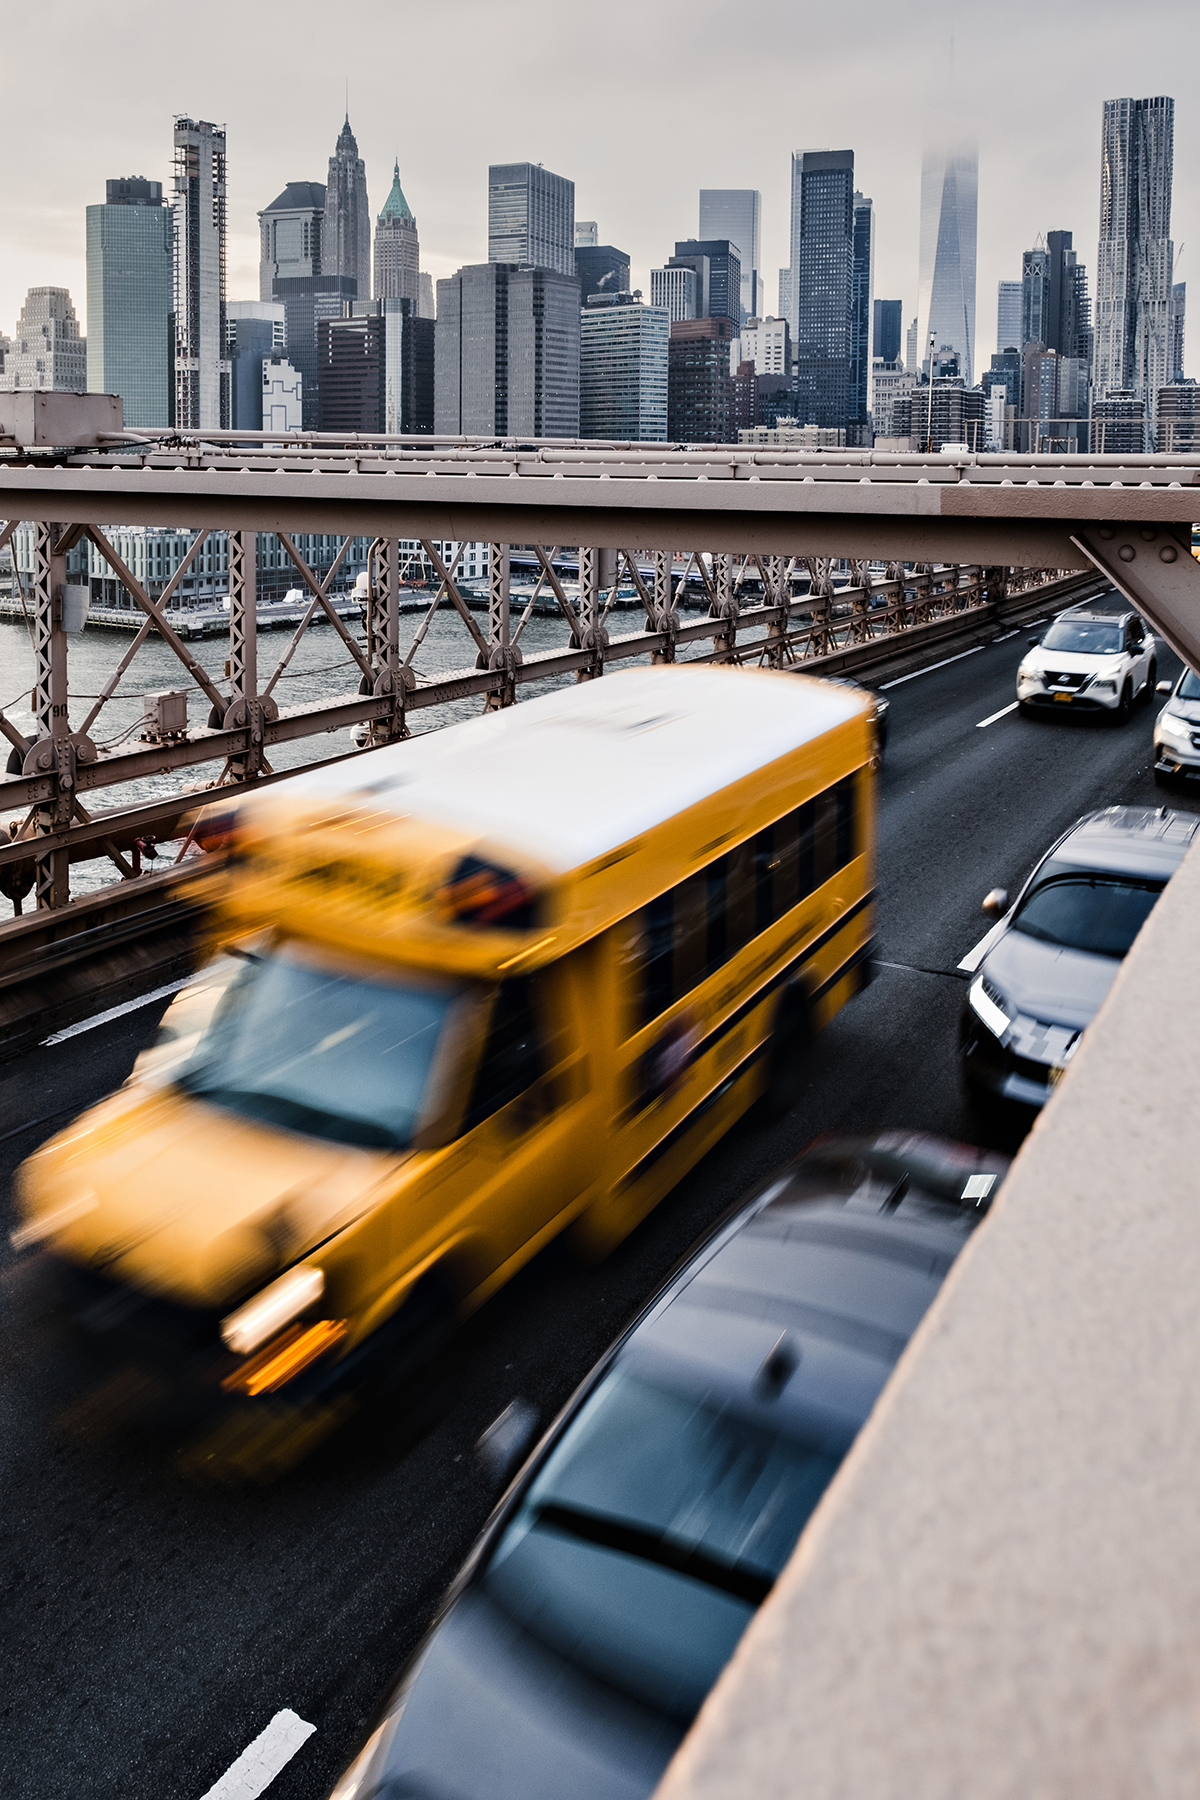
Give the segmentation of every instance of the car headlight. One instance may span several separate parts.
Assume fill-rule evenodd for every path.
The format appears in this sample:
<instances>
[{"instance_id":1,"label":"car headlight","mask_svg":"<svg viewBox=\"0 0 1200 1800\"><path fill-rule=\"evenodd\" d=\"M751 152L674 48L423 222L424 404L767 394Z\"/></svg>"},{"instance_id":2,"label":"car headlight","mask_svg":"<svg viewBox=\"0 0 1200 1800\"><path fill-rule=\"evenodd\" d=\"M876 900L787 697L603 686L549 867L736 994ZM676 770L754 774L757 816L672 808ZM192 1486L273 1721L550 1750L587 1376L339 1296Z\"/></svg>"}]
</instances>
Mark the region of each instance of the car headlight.
<instances>
[{"instance_id":1,"label":"car headlight","mask_svg":"<svg viewBox=\"0 0 1200 1800\"><path fill-rule=\"evenodd\" d=\"M1115 693L1117 684L1115 679L1094 679L1091 684L1092 690L1098 692L1102 692Z\"/></svg>"},{"instance_id":2,"label":"car headlight","mask_svg":"<svg viewBox=\"0 0 1200 1800\"><path fill-rule=\"evenodd\" d=\"M257 1349L319 1299L324 1292L324 1275L322 1269L303 1265L286 1272L223 1320L220 1329L223 1342L235 1354L245 1356Z\"/></svg>"},{"instance_id":3,"label":"car headlight","mask_svg":"<svg viewBox=\"0 0 1200 1800\"><path fill-rule=\"evenodd\" d=\"M972 982L968 995L969 1004L988 1029L997 1037L1002 1036L1012 1022L1010 1016L1005 1010L1005 997L993 984L980 975Z\"/></svg>"},{"instance_id":4,"label":"car headlight","mask_svg":"<svg viewBox=\"0 0 1200 1800\"><path fill-rule=\"evenodd\" d=\"M1191 724L1182 717L1165 710L1158 719L1158 731L1163 735L1190 747L1191 739Z\"/></svg>"}]
</instances>

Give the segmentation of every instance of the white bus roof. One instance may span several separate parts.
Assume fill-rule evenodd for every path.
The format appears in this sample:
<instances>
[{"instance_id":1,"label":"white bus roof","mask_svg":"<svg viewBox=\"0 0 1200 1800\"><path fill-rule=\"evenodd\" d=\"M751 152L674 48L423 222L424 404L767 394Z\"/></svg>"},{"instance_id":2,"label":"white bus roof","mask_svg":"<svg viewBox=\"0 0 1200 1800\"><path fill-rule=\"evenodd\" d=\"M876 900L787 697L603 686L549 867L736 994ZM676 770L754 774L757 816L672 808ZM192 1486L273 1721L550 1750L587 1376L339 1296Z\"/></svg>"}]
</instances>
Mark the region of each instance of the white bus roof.
<instances>
[{"instance_id":1,"label":"white bus roof","mask_svg":"<svg viewBox=\"0 0 1200 1800\"><path fill-rule=\"evenodd\" d=\"M587 863L865 711L866 699L850 687L763 670L677 665L623 671L430 732L285 782L288 794L317 798L370 795L376 805L403 815L422 817L522 849L559 874Z\"/></svg>"}]
</instances>

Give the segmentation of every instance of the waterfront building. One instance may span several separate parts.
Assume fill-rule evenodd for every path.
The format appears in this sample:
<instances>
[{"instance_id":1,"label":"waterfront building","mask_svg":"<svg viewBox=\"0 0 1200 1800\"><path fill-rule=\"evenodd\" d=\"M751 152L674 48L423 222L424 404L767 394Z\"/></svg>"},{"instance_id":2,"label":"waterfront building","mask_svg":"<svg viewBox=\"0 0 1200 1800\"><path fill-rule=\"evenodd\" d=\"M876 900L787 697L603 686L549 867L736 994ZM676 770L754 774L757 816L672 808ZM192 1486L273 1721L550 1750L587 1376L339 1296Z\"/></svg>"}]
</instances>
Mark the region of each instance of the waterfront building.
<instances>
[{"instance_id":1,"label":"waterfront building","mask_svg":"<svg viewBox=\"0 0 1200 1800\"><path fill-rule=\"evenodd\" d=\"M257 215L260 228L260 301L271 302L277 298L275 287L277 281L309 278L322 274L322 237L326 192L324 184L312 182L289 182L277 198Z\"/></svg>"},{"instance_id":2,"label":"waterfront building","mask_svg":"<svg viewBox=\"0 0 1200 1800\"><path fill-rule=\"evenodd\" d=\"M228 428L231 414L230 369L226 354L226 130L209 122L177 115L174 124L174 425L181 430Z\"/></svg>"},{"instance_id":3,"label":"waterfront building","mask_svg":"<svg viewBox=\"0 0 1200 1800\"><path fill-rule=\"evenodd\" d=\"M1195 455L1200 449L1200 383L1180 377L1159 389L1157 397L1157 449L1163 453Z\"/></svg>"},{"instance_id":4,"label":"waterfront building","mask_svg":"<svg viewBox=\"0 0 1200 1800\"><path fill-rule=\"evenodd\" d=\"M651 268L651 306L666 308L672 321L696 318L698 312L698 294L699 280L694 267L672 263L659 268Z\"/></svg>"},{"instance_id":5,"label":"waterfront building","mask_svg":"<svg viewBox=\"0 0 1200 1800\"><path fill-rule=\"evenodd\" d=\"M415 310L419 304L419 241L417 223L401 188L397 157L392 187L376 222L374 261L374 296L376 300L404 298L412 301ZM360 297L365 298L365 293L360 288Z\"/></svg>"},{"instance_id":6,"label":"waterfront building","mask_svg":"<svg viewBox=\"0 0 1200 1800\"><path fill-rule=\"evenodd\" d=\"M321 273L355 280L355 296L365 300L371 293L371 226L364 161L359 157L357 143L351 128L347 112L333 155L329 160L321 238Z\"/></svg>"},{"instance_id":7,"label":"waterfront building","mask_svg":"<svg viewBox=\"0 0 1200 1800\"><path fill-rule=\"evenodd\" d=\"M87 390L121 395L126 425L132 428L167 428L171 421L171 317L173 302L174 217L171 207L163 201L161 183L138 177L107 180L105 203L86 207L87 330Z\"/></svg>"},{"instance_id":8,"label":"waterfront building","mask_svg":"<svg viewBox=\"0 0 1200 1800\"><path fill-rule=\"evenodd\" d=\"M851 413L852 321L855 260L854 225L854 155L848 151L797 151L792 158L791 251L791 328L796 364L798 421L832 429L845 429Z\"/></svg>"},{"instance_id":9,"label":"waterfront building","mask_svg":"<svg viewBox=\"0 0 1200 1800\"><path fill-rule=\"evenodd\" d=\"M741 306L743 319L759 315L765 302L759 271L761 250L761 193L757 190L723 190L701 189L699 195L699 240L728 240L737 247L741 266Z\"/></svg>"},{"instance_id":10,"label":"waterfront building","mask_svg":"<svg viewBox=\"0 0 1200 1800\"><path fill-rule=\"evenodd\" d=\"M731 369L735 370L742 361L750 361L758 375L782 375L790 378L791 360L790 330L786 319L774 317L760 318L750 317L743 326L740 335L731 341Z\"/></svg>"},{"instance_id":11,"label":"waterfront building","mask_svg":"<svg viewBox=\"0 0 1200 1800\"><path fill-rule=\"evenodd\" d=\"M544 268L569 278L575 276L574 182L533 163L524 162L489 166L488 213L488 261L493 263Z\"/></svg>"},{"instance_id":12,"label":"waterfront building","mask_svg":"<svg viewBox=\"0 0 1200 1800\"><path fill-rule=\"evenodd\" d=\"M356 316L318 321L319 429L324 432L381 433L384 429L386 372L385 360L385 321L381 313L364 312Z\"/></svg>"},{"instance_id":13,"label":"waterfront building","mask_svg":"<svg viewBox=\"0 0 1200 1800\"><path fill-rule=\"evenodd\" d=\"M926 150L922 163L919 269L918 343L923 361L931 334L937 345L949 344L958 352L963 379L971 385L975 355L978 155L975 144L962 142Z\"/></svg>"},{"instance_id":14,"label":"waterfront building","mask_svg":"<svg viewBox=\"0 0 1200 1800\"><path fill-rule=\"evenodd\" d=\"M1001 280L998 284L996 347L999 352L1009 348L1022 349L1023 281Z\"/></svg>"},{"instance_id":15,"label":"waterfront building","mask_svg":"<svg viewBox=\"0 0 1200 1800\"><path fill-rule=\"evenodd\" d=\"M692 267L697 275L697 317L726 317L735 336L742 324L741 295L741 259L736 245L727 239L690 239L677 242L669 267Z\"/></svg>"},{"instance_id":16,"label":"waterfront building","mask_svg":"<svg viewBox=\"0 0 1200 1800\"><path fill-rule=\"evenodd\" d=\"M1123 97L1103 103L1100 240L1098 249L1095 315L1095 389L1098 401L1134 393L1139 403L1146 429L1144 447L1152 448L1156 394L1170 379L1173 248L1170 231L1173 166L1173 100L1162 96L1138 100ZM1115 428L1119 422L1116 418L1103 421Z\"/></svg>"},{"instance_id":17,"label":"waterfront building","mask_svg":"<svg viewBox=\"0 0 1200 1800\"><path fill-rule=\"evenodd\" d=\"M385 326L385 384L383 430L391 436L433 432L434 426L435 326L434 319L421 316L413 300L405 296L378 301Z\"/></svg>"},{"instance_id":18,"label":"waterfront building","mask_svg":"<svg viewBox=\"0 0 1200 1800\"><path fill-rule=\"evenodd\" d=\"M452 277L438 281L435 344L435 429L440 434L520 435L532 437L577 437L579 433L580 314L578 279L546 268L491 262L462 268Z\"/></svg>"},{"instance_id":19,"label":"waterfront building","mask_svg":"<svg viewBox=\"0 0 1200 1800\"><path fill-rule=\"evenodd\" d=\"M676 321L671 324L668 352L668 438L674 442L733 442L735 407L734 380L728 360L733 324L726 314L712 317Z\"/></svg>"},{"instance_id":20,"label":"waterfront building","mask_svg":"<svg viewBox=\"0 0 1200 1800\"><path fill-rule=\"evenodd\" d=\"M263 429L284 433L299 432L303 427L303 394L302 377L286 357L273 355L264 358L261 369L261 421Z\"/></svg>"},{"instance_id":21,"label":"waterfront building","mask_svg":"<svg viewBox=\"0 0 1200 1800\"><path fill-rule=\"evenodd\" d=\"M68 289L46 286L29 289L4 359L0 391L36 389L87 392L88 341L80 335L76 313Z\"/></svg>"},{"instance_id":22,"label":"waterfront building","mask_svg":"<svg viewBox=\"0 0 1200 1800\"><path fill-rule=\"evenodd\" d=\"M873 303L873 329L872 360L888 365L900 362L902 325L902 301L876 299Z\"/></svg>"},{"instance_id":23,"label":"waterfront building","mask_svg":"<svg viewBox=\"0 0 1200 1800\"><path fill-rule=\"evenodd\" d=\"M580 322L580 434L582 438L627 441L665 441L667 434L668 355L671 321L667 308L647 305L628 293L595 295L583 307Z\"/></svg>"},{"instance_id":24,"label":"waterfront building","mask_svg":"<svg viewBox=\"0 0 1200 1800\"><path fill-rule=\"evenodd\" d=\"M614 295L630 292L631 264L629 254L611 245L575 246L575 271L580 281L581 301L585 304L594 295Z\"/></svg>"},{"instance_id":25,"label":"waterfront building","mask_svg":"<svg viewBox=\"0 0 1200 1800\"><path fill-rule=\"evenodd\" d=\"M875 235L873 201L857 192L853 195L853 242L854 258L851 300L850 341L850 401L847 421L848 443L869 448L872 438L870 408L872 360L873 290Z\"/></svg>"}]
</instances>

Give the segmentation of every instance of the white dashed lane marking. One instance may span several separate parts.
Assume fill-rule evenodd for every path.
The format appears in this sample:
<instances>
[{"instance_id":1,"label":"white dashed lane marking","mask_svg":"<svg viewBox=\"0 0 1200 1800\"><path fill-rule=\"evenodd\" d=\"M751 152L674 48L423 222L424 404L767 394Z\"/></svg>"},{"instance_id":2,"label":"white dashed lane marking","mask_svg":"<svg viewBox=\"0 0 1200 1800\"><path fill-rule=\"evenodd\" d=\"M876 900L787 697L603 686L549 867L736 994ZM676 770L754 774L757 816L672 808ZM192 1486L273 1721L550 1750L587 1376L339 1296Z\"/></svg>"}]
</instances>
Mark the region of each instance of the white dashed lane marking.
<instances>
[{"instance_id":1,"label":"white dashed lane marking","mask_svg":"<svg viewBox=\"0 0 1200 1800\"><path fill-rule=\"evenodd\" d=\"M202 1800L256 1800L315 1731L315 1726L304 1721L291 1709L283 1709L275 1715L267 1726L211 1788L202 1796Z\"/></svg>"},{"instance_id":2,"label":"white dashed lane marking","mask_svg":"<svg viewBox=\"0 0 1200 1800\"><path fill-rule=\"evenodd\" d=\"M882 690L890 689L980 652L986 646L978 645L968 650L886 683L880 684Z\"/></svg>"},{"instance_id":3,"label":"white dashed lane marking","mask_svg":"<svg viewBox=\"0 0 1200 1800\"><path fill-rule=\"evenodd\" d=\"M1008 705L978 723L976 728L981 729L989 726L1016 710L1019 704L1017 700Z\"/></svg>"}]
</instances>

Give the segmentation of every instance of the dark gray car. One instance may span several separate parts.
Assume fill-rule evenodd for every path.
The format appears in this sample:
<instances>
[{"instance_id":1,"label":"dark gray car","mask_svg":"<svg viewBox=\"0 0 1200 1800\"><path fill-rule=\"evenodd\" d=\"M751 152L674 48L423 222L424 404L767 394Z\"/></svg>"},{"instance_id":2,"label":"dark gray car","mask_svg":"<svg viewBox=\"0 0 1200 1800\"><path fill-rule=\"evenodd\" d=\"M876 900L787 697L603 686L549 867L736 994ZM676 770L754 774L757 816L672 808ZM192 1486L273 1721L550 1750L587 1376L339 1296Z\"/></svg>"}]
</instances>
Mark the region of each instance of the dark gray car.
<instances>
[{"instance_id":1,"label":"dark gray car","mask_svg":"<svg viewBox=\"0 0 1200 1800\"><path fill-rule=\"evenodd\" d=\"M959 1031L964 1077L970 1097L1038 1108L1044 1104L1106 996L1123 958L1156 900L1191 845L1199 821L1158 808L1111 807L1084 817L1052 847L1035 869L1010 910L1004 890L995 890L984 900L984 911L1004 915L959 967L972 975Z\"/></svg>"},{"instance_id":2,"label":"dark gray car","mask_svg":"<svg viewBox=\"0 0 1200 1800\"><path fill-rule=\"evenodd\" d=\"M343 1800L639 1800L650 1792L775 1578L1007 1166L1005 1158L939 1140L894 1133L868 1141L833 1141L813 1149L749 1202L690 1259L584 1384L506 1495L426 1640L410 1663L376 1731L334 1793Z\"/></svg>"}]
</instances>

